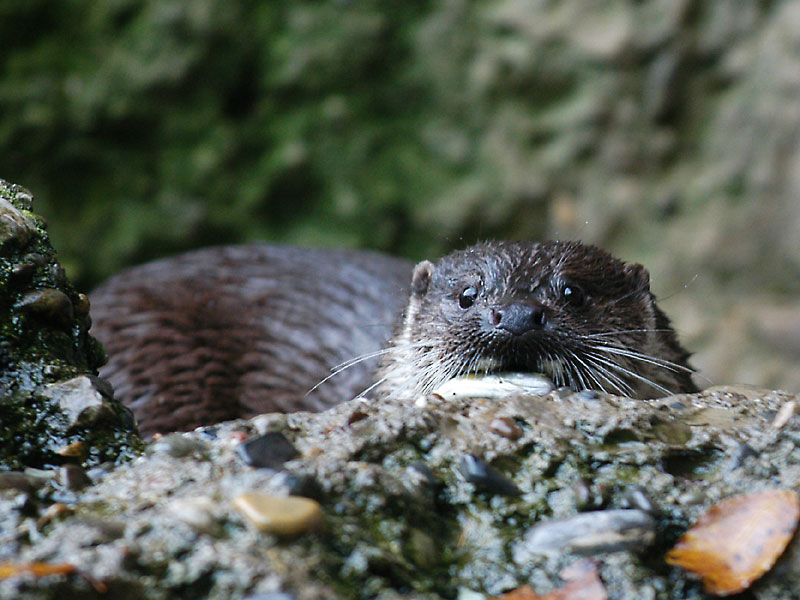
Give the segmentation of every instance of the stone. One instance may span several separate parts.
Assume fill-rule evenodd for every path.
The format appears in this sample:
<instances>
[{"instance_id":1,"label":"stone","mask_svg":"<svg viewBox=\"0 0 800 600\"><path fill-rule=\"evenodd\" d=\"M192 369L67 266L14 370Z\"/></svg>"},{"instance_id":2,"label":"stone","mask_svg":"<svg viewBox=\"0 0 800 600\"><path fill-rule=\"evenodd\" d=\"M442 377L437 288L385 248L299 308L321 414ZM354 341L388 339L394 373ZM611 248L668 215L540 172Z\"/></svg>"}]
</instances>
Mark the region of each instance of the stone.
<instances>
[{"instance_id":1,"label":"stone","mask_svg":"<svg viewBox=\"0 0 800 600\"><path fill-rule=\"evenodd\" d=\"M35 220L15 207L6 199L0 197L0 249L8 242L15 241L19 247L25 246L28 242L36 233L36 227Z\"/></svg>"},{"instance_id":2,"label":"stone","mask_svg":"<svg viewBox=\"0 0 800 600\"><path fill-rule=\"evenodd\" d=\"M247 465L258 468L268 468L275 469L280 468L283 463L296 457L299 453L292 443L281 432L269 432L261 436L244 441L237 448L237 455Z\"/></svg>"},{"instance_id":3,"label":"stone","mask_svg":"<svg viewBox=\"0 0 800 600\"><path fill-rule=\"evenodd\" d=\"M554 553L573 552L590 555L645 548L655 541L655 520L646 512L636 509L617 509L582 513L569 517L537 523L526 532L523 540L517 543L513 550L514 561L518 564L523 564L529 561L532 555Z\"/></svg>"},{"instance_id":4,"label":"stone","mask_svg":"<svg viewBox=\"0 0 800 600\"><path fill-rule=\"evenodd\" d=\"M233 500L234 507L259 531L284 536L288 536L300 534L318 527L323 521L324 514L319 503L308 498L293 496L281 497L255 492L249 492L236 496Z\"/></svg>"},{"instance_id":5,"label":"stone","mask_svg":"<svg viewBox=\"0 0 800 600\"><path fill-rule=\"evenodd\" d=\"M80 465L68 464L59 468L57 473L56 480L62 487L70 491L79 491L92 484L92 482L85 470Z\"/></svg>"},{"instance_id":6,"label":"stone","mask_svg":"<svg viewBox=\"0 0 800 600\"><path fill-rule=\"evenodd\" d=\"M96 384L97 379L89 376L80 376L66 381L48 385L44 388L42 395L54 401L64 413L69 422L69 426L86 425L94 423L107 417L113 419L113 410L109 407L107 398L102 387Z\"/></svg>"},{"instance_id":7,"label":"stone","mask_svg":"<svg viewBox=\"0 0 800 600\"><path fill-rule=\"evenodd\" d=\"M472 454L467 454L462 457L460 465L463 474L467 481L473 483L478 491L493 494L508 496L513 496L520 495L521 492L514 482L501 473Z\"/></svg>"},{"instance_id":8,"label":"stone","mask_svg":"<svg viewBox=\"0 0 800 600\"><path fill-rule=\"evenodd\" d=\"M63 328L69 328L74 318L74 307L68 296L59 290L51 288L45 288L28 292L15 304L15 308L23 309L28 312L42 317Z\"/></svg>"}]
</instances>

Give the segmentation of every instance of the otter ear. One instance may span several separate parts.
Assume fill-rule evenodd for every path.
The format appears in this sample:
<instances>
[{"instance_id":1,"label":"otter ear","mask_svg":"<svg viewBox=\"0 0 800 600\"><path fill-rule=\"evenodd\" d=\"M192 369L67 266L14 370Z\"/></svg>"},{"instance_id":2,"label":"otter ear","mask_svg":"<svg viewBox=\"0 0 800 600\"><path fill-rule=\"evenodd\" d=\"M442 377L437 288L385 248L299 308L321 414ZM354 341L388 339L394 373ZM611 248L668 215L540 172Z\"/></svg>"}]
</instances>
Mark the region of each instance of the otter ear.
<instances>
[{"instance_id":1,"label":"otter ear","mask_svg":"<svg viewBox=\"0 0 800 600\"><path fill-rule=\"evenodd\" d=\"M623 271L625 275L634 285L638 289L649 289L650 278L649 273L643 265L636 263L629 263L624 266Z\"/></svg>"},{"instance_id":2,"label":"otter ear","mask_svg":"<svg viewBox=\"0 0 800 600\"><path fill-rule=\"evenodd\" d=\"M413 272L411 286L412 294L419 297L424 296L427 292L435 267L430 261L425 260L416 265Z\"/></svg>"}]
</instances>

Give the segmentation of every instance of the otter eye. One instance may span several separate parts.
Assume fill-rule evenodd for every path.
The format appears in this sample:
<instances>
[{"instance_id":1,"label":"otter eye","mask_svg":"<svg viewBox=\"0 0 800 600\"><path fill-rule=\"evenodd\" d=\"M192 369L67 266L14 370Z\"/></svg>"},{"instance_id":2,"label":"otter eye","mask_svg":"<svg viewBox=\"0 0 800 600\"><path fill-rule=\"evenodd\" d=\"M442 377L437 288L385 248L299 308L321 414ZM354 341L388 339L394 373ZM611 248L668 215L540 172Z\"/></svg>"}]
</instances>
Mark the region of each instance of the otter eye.
<instances>
[{"instance_id":1,"label":"otter eye","mask_svg":"<svg viewBox=\"0 0 800 600\"><path fill-rule=\"evenodd\" d=\"M478 295L478 288L471 286L464 289L459 296L458 300L460 308L465 309L470 308L474 303Z\"/></svg>"},{"instance_id":2,"label":"otter eye","mask_svg":"<svg viewBox=\"0 0 800 600\"><path fill-rule=\"evenodd\" d=\"M578 307L583 305L586 299L585 291L579 286L573 283L564 283L561 288L561 297L573 306Z\"/></svg>"}]
</instances>

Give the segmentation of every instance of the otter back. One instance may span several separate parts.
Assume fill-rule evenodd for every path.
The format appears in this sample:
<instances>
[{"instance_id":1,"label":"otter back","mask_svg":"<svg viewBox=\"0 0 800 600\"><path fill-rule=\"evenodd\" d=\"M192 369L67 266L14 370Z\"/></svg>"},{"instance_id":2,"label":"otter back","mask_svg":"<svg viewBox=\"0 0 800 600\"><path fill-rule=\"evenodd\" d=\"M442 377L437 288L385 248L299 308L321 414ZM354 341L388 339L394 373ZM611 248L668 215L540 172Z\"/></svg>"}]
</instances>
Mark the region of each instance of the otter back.
<instances>
[{"instance_id":1,"label":"otter back","mask_svg":"<svg viewBox=\"0 0 800 600\"><path fill-rule=\"evenodd\" d=\"M119 398L133 410L143 434L181 429L273 411L318 410L352 398L370 385L378 359L366 360L347 369L306 396L308 391L331 373L332 368L355 357L378 351L386 344L407 300L412 264L373 252L253 245L203 249L130 269L109 279L91 294L94 335L108 348L109 362L100 373L111 381Z\"/></svg>"}]
</instances>

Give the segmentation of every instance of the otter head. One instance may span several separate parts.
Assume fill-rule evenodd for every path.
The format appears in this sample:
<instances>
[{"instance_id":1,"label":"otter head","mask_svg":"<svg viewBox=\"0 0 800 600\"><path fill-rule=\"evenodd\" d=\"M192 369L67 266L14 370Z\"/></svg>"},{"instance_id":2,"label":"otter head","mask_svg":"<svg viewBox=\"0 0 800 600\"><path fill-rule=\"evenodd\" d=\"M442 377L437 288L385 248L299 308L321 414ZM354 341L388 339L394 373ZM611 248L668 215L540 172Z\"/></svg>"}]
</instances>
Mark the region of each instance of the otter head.
<instances>
[{"instance_id":1,"label":"otter head","mask_svg":"<svg viewBox=\"0 0 800 600\"><path fill-rule=\"evenodd\" d=\"M393 379L392 367L406 380L389 381L400 393L425 394L450 378L471 374L512 371L545 373L558 385L568 385L576 389L595 389L647 398L693 388L685 360L689 356L678 344L665 316L657 307L649 288L649 273L640 264L626 264L600 249L575 242L488 242L450 254L434 264L424 260L413 271L411 294L400 332L395 336L393 352L388 354L381 375Z\"/></svg>"}]
</instances>

